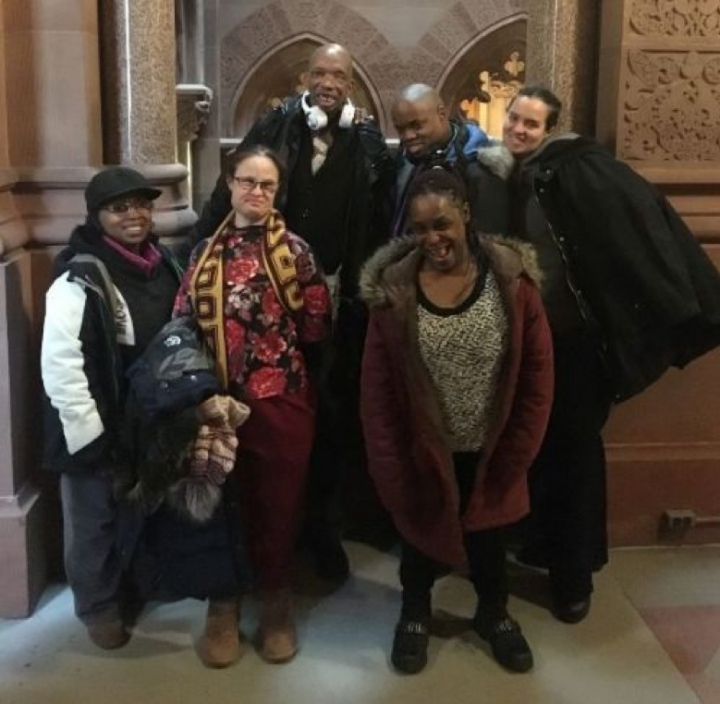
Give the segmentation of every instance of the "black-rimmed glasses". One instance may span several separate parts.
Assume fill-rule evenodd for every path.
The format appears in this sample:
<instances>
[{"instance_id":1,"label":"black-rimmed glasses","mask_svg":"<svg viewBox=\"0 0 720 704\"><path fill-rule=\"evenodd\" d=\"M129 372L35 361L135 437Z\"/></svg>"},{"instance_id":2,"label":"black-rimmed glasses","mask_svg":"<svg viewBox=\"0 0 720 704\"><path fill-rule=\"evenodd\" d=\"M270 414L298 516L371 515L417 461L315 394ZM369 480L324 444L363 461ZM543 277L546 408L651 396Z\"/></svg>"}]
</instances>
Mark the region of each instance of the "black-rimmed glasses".
<instances>
[{"instance_id":1,"label":"black-rimmed glasses","mask_svg":"<svg viewBox=\"0 0 720 704\"><path fill-rule=\"evenodd\" d=\"M270 180L264 181L259 181L251 177L242 177L234 176L233 179L243 191L253 192L258 186L264 194L270 195L274 194L278 188L278 183Z\"/></svg>"},{"instance_id":2,"label":"black-rimmed glasses","mask_svg":"<svg viewBox=\"0 0 720 704\"><path fill-rule=\"evenodd\" d=\"M127 198L112 202L102 207L102 209L114 214L125 214L132 208L136 210L153 210L153 201L146 198Z\"/></svg>"}]
</instances>

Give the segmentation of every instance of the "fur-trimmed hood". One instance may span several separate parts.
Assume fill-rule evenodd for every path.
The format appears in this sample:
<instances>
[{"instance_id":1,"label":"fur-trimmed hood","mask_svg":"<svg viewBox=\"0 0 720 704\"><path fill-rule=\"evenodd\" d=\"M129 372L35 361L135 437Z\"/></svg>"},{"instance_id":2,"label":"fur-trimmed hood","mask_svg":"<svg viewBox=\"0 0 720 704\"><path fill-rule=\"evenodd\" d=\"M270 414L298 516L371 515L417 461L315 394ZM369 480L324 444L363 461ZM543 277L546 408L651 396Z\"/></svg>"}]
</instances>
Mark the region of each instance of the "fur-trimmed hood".
<instances>
[{"instance_id":1,"label":"fur-trimmed hood","mask_svg":"<svg viewBox=\"0 0 720 704\"><path fill-rule=\"evenodd\" d=\"M505 145L500 140L492 138L487 146L482 146L478 149L476 154L478 162L487 168L489 171L505 181L508 179L515 165L515 159Z\"/></svg>"},{"instance_id":2,"label":"fur-trimmed hood","mask_svg":"<svg viewBox=\"0 0 720 704\"><path fill-rule=\"evenodd\" d=\"M494 174L506 181L517 164L517 160L500 139L492 138L487 144L478 148L477 153L477 160ZM566 142L578 139L581 135L571 132L558 134L550 134L535 152L529 155L523 162L523 166L530 165L544 156L544 152L551 146L559 142Z\"/></svg>"},{"instance_id":3,"label":"fur-trimmed hood","mask_svg":"<svg viewBox=\"0 0 720 704\"><path fill-rule=\"evenodd\" d=\"M408 235L393 240L379 249L375 253L366 263L361 272L359 285L361 298L369 308L378 308L388 306L398 302L409 286L414 285L415 275L419 267L422 256L415 237ZM503 235L480 235L480 244L489 255L492 268L499 276L513 279L524 274L530 278L539 288L542 283L542 277L535 250L530 244Z\"/></svg>"}]
</instances>

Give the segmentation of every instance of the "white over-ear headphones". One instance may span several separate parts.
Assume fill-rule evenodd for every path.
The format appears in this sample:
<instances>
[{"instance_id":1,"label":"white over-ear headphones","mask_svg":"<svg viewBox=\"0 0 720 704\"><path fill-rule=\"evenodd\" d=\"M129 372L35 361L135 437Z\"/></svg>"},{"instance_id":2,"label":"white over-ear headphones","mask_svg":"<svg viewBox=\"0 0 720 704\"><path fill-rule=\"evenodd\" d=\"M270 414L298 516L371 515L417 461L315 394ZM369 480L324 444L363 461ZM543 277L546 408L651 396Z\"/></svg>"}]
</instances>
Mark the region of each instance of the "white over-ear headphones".
<instances>
[{"instance_id":1,"label":"white over-ear headphones","mask_svg":"<svg viewBox=\"0 0 720 704\"><path fill-rule=\"evenodd\" d=\"M319 131L325 128L328 123L328 116L320 107L309 104L309 94L307 91L301 95L301 106L305 115L306 121L309 128L313 131ZM343 106L338 123L341 128L346 129L352 126L354 122L355 112L355 107L348 98Z\"/></svg>"}]
</instances>

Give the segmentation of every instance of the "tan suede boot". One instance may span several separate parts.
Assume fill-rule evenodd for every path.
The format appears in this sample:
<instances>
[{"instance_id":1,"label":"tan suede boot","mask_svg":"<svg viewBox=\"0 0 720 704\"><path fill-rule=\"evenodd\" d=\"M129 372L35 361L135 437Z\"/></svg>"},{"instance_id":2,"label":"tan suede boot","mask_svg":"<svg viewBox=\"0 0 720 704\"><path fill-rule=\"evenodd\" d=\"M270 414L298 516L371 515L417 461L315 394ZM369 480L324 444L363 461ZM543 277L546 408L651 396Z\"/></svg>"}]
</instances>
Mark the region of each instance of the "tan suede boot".
<instances>
[{"instance_id":1,"label":"tan suede boot","mask_svg":"<svg viewBox=\"0 0 720 704\"><path fill-rule=\"evenodd\" d=\"M261 593L261 608L258 637L258 646L261 657L269 663L283 663L292 659L298 651L296 631L292 611L292 594L290 589L282 589Z\"/></svg>"},{"instance_id":2,"label":"tan suede boot","mask_svg":"<svg viewBox=\"0 0 720 704\"><path fill-rule=\"evenodd\" d=\"M205 633L199 644L198 650L200 658L206 666L214 668L222 668L230 666L238 660L241 654L241 648L239 638L239 627L240 603L238 599L223 601L208 601Z\"/></svg>"}]
</instances>

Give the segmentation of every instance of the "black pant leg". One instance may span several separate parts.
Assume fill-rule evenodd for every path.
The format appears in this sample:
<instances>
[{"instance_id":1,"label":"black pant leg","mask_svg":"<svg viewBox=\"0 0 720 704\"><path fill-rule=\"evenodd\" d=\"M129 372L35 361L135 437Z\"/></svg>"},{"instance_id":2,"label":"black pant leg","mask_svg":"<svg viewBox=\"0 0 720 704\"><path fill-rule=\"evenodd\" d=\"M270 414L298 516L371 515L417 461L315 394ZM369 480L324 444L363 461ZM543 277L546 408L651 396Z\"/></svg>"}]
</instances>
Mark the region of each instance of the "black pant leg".
<instances>
[{"instance_id":1,"label":"black pant leg","mask_svg":"<svg viewBox=\"0 0 720 704\"><path fill-rule=\"evenodd\" d=\"M507 605L509 591L506 564L506 558L504 541L502 529L496 528L466 533L464 537L464 543L470 569L470 577L478 597L479 605L486 607L503 607Z\"/></svg>"},{"instance_id":2,"label":"black pant leg","mask_svg":"<svg viewBox=\"0 0 720 704\"><path fill-rule=\"evenodd\" d=\"M438 566L435 562L408 543L403 540L400 567L400 580L402 588L402 617L407 619L428 618L431 614L431 592L436 578Z\"/></svg>"},{"instance_id":3,"label":"black pant leg","mask_svg":"<svg viewBox=\"0 0 720 704\"><path fill-rule=\"evenodd\" d=\"M323 540L326 534L337 535L340 530L340 490L348 466L364 459L364 445L359 414L359 387L360 363L364 333L364 321L356 321L341 305L332 338L325 352L318 380L318 408L316 420L316 430L308 477L305 534L310 541Z\"/></svg>"},{"instance_id":4,"label":"black pant leg","mask_svg":"<svg viewBox=\"0 0 720 704\"><path fill-rule=\"evenodd\" d=\"M543 445L530 473L530 485L532 513L529 530L539 533L537 537L546 550L554 589L559 598L570 600L585 598L592 590L592 572L602 567L607 561L607 513L605 453L601 433L609 414L611 398L595 342L588 336L579 335L555 341L555 396L550 421Z\"/></svg>"}]
</instances>

